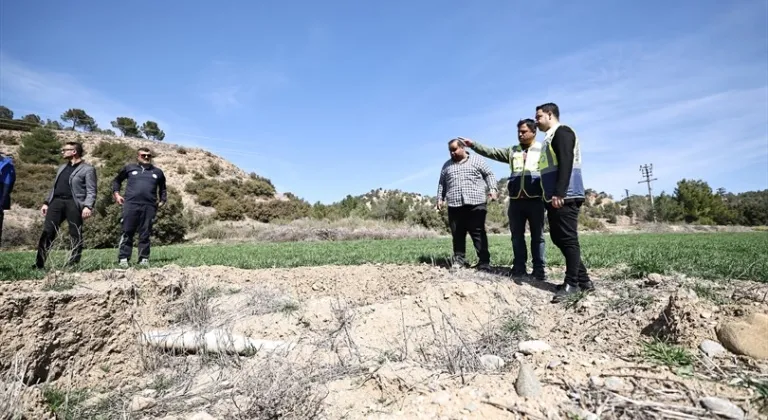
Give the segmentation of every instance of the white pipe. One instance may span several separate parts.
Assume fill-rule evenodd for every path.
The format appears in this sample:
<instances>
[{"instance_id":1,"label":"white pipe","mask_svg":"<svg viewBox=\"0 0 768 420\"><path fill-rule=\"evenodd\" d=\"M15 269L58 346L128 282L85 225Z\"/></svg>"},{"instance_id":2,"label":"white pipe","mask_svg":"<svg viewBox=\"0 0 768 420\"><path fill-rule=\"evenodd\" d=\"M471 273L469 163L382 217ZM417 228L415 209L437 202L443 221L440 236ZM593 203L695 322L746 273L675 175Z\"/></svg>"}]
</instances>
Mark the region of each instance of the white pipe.
<instances>
[{"instance_id":1,"label":"white pipe","mask_svg":"<svg viewBox=\"0 0 768 420\"><path fill-rule=\"evenodd\" d=\"M291 350L296 345L280 341L254 339L218 330L214 330L206 332L200 331L165 331L151 331L143 334L144 342L152 346L168 350L183 350L195 352L204 351L210 353L235 353L241 355L252 355L261 350Z\"/></svg>"}]
</instances>

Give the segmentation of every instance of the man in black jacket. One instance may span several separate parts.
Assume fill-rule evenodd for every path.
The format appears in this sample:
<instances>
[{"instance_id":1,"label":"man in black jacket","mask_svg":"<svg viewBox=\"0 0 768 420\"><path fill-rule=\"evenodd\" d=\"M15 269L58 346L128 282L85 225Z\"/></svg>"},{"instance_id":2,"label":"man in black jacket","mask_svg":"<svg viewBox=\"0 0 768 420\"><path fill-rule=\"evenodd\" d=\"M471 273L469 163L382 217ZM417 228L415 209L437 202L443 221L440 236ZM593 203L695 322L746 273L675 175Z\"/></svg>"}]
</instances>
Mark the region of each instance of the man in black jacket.
<instances>
[{"instance_id":1,"label":"man in black jacket","mask_svg":"<svg viewBox=\"0 0 768 420\"><path fill-rule=\"evenodd\" d=\"M95 168L82 160L85 153L82 144L78 142L67 142L61 149L62 157L69 162L59 166L54 182L41 208L41 212L45 219L43 229L38 244L35 267L43 270L51 246L58 233L59 226L66 219L68 223L72 249L66 266L71 266L80 262L84 246L83 235L84 220L92 216L97 194L97 176Z\"/></svg>"},{"instance_id":2,"label":"man in black jacket","mask_svg":"<svg viewBox=\"0 0 768 420\"><path fill-rule=\"evenodd\" d=\"M560 123L559 107L553 103L547 103L536 107L536 119L539 129L546 133L540 158L539 169L541 176L544 202L546 206L551 239L564 255L566 266L564 285L558 286L553 302L562 301L569 295L582 291L592 291L594 287L581 258L581 253L578 235L578 216L585 199L585 191L582 177L580 145L578 137L571 128Z\"/></svg>"},{"instance_id":3,"label":"man in black jacket","mask_svg":"<svg viewBox=\"0 0 768 420\"><path fill-rule=\"evenodd\" d=\"M150 252L150 238L152 231L152 226L157 213L158 206L162 207L167 201L166 179L162 170L152 164L152 152L147 148L143 147L138 149L138 163L132 163L124 166L114 179L112 185L113 194L117 203L123 206L122 213L122 234L118 254L118 258L120 266L127 266L131 257L134 237L137 231L139 235L138 244L138 260L140 265L148 265ZM120 195L121 183L127 179L125 197Z\"/></svg>"}]
</instances>

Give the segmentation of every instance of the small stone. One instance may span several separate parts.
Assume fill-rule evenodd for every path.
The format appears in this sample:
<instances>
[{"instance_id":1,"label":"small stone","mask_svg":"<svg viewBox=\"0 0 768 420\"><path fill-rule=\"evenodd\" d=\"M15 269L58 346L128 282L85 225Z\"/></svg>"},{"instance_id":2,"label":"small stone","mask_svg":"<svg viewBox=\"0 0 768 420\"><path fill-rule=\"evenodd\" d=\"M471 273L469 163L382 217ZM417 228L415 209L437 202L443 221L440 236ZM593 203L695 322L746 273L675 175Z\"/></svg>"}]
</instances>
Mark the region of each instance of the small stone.
<instances>
[{"instance_id":1,"label":"small stone","mask_svg":"<svg viewBox=\"0 0 768 420\"><path fill-rule=\"evenodd\" d=\"M712 317L713 313L705 310L700 312L700 317L703 319L708 319Z\"/></svg>"},{"instance_id":2,"label":"small stone","mask_svg":"<svg viewBox=\"0 0 768 420\"><path fill-rule=\"evenodd\" d=\"M527 355L538 353L547 352L551 350L551 346L544 342L539 340L532 340L530 341L523 341L519 343L519 351Z\"/></svg>"},{"instance_id":3,"label":"small stone","mask_svg":"<svg viewBox=\"0 0 768 420\"><path fill-rule=\"evenodd\" d=\"M443 391L442 392L438 392L433 398L432 403L435 404L442 406L446 405L450 400L450 396L447 392Z\"/></svg>"},{"instance_id":4,"label":"small stone","mask_svg":"<svg viewBox=\"0 0 768 420\"><path fill-rule=\"evenodd\" d=\"M555 360L551 360L547 365L548 370L549 369L553 369L561 365L561 364L560 360L554 359Z\"/></svg>"},{"instance_id":5,"label":"small stone","mask_svg":"<svg viewBox=\"0 0 768 420\"><path fill-rule=\"evenodd\" d=\"M464 409L471 413L477 411L478 407L474 402L471 402L465 406Z\"/></svg>"},{"instance_id":6,"label":"small stone","mask_svg":"<svg viewBox=\"0 0 768 420\"><path fill-rule=\"evenodd\" d=\"M591 387L596 388L602 387L604 384L603 379L598 376L590 376L589 381Z\"/></svg>"},{"instance_id":7,"label":"small stone","mask_svg":"<svg viewBox=\"0 0 768 420\"><path fill-rule=\"evenodd\" d=\"M597 336L594 339L595 343L600 344L602 344L604 341L601 337Z\"/></svg>"},{"instance_id":8,"label":"small stone","mask_svg":"<svg viewBox=\"0 0 768 420\"><path fill-rule=\"evenodd\" d=\"M130 406L130 411L135 412L141 411L156 406L156 401L152 398L145 397L137 395L133 397Z\"/></svg>"},{"instance_id":9,"label":"small stone","mask_svg":"<svg viewBox=\"0 0 768 420\"><path fill-rule=\"evenodd\" d=\"M652 273L647 276L645 283L648 286L655 286L659 284L663 281L663 277L660 274L656 273Z\"/></svg>"},{"instance_id":10,"label":"small stone","mask_svg":"<svg viewBox=\"0 0 768 420\"><path fill-rule=\"evenodd\" d=\"M730 401L715 397L705 397L700 400L701 405L715 414L717 414L726 418L734 420L743 420L745 415L741 409Z\"/></svg>"},{"instance_id":11,"label":"small stone","mask_svg":"<svg viewBox=\"0 0 768 420\"><path fill-rule=\"evenodd\" d=\"M535 397L539 395L541 391L541 385L536 377L535 373L531 367L525 363L521 363L520 370L515 384L515 388L518 395L522 397Z\"/></svg>"},{"instance_id":12,"label":"small stone","mask_svg":"<svg viewBox=\"0 0 768 420\"><path fill-rule=\"evenodd\" d=\"M620 378L614 377L610 377L605 380L605 387L609 390L615 392L619 392L625 389L626 385Z\"/></svg>"},{"instance_id":13,"label":"small stone","mask_svg":"<svg viewBox=\"0 0 768 420\"><path fill-rule=\"evenodd\" d=\"M505 364L504 360L500 357L489 354L485 354L487 355L482 355L479 359L484 368L488 370L501 370Z\"/></svg>"},{"instance_id":14,"label":"small stone","mask_svg":"<svg viewBox=\"0 0 768 420\"><path fill-rule=\"evenodd\" d=\"M702 342L699 347L701 351L711 358L715 357L720 354L724 353L726 350L721 344L712 340L707 339Z\"/></svg>"},{"instance_id":15,"label":"small stone","mask_svg":"<svg viewBox=\"0 0 768 420\"><path fill-rule=\"evenodd\" d=\"M768 314L758 313L753 313L743 320L728 322L717 327L715 331L718 339L723 346L735 354L744 355L757 359L768 359Z\"/></svg>"}]
</instances>

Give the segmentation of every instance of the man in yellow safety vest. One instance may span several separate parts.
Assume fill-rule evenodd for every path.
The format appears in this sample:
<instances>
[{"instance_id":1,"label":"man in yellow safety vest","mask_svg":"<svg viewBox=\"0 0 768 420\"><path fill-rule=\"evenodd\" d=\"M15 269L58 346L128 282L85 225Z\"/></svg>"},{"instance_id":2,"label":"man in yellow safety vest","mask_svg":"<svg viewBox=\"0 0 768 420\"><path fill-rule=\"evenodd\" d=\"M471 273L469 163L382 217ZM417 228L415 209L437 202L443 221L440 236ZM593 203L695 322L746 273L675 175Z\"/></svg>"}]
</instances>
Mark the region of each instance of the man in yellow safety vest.
<instances>
[{"instance_id":1,"label":"man in yellow safety vest","mask_svg":"<svg viewBox=\"0 0 768 420\"><path fill-rule=\"evenodd\" d=\"M510 164L510 176L508 182L509 201L507 209L513 248L513 256L512 274L518 276L527 275L526 263L528 258L525 239L526 221L530 227L531 237L530 242L533 267L532 275L539 280L545 280L545 250L544 231L545 209L542 198L541 181L538 167L542 144L536 141L536 123L531 119L522 119L517 125L519 144L505 148L492 148L463 137L464 142L478 154L491 159Z\"/></svg>"}]
</instances>

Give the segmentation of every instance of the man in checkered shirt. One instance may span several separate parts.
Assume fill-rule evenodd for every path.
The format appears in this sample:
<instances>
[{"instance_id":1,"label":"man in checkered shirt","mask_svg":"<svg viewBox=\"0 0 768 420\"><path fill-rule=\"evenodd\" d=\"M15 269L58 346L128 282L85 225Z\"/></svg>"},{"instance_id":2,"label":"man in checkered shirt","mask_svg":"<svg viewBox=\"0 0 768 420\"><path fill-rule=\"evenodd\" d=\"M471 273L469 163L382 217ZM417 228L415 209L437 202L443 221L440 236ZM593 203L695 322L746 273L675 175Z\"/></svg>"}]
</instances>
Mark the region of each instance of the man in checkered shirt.
<instances>
[{"instance_id":1,"label":"man in checkered shirt","mask_svg":"<svg viewBox=\"0 0 768 420\"><path fill-rule=\"evenodd\" d=\"M451 157L443 166L440 175L437 195L438 201L437 205L439 210L447 205L449 221L453 239L453 265L466 266L465 253L467 232L472 239L479 260L477 268L483 270L490 269L490 258L485 223L487 211L487 197L494 201L497 196L496 180L493 173L483 160L467 151L464 142L459 139L452 139L448 144Z\"/></svg>"}]
</instances>

